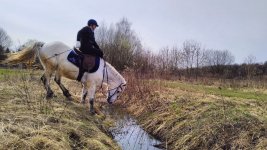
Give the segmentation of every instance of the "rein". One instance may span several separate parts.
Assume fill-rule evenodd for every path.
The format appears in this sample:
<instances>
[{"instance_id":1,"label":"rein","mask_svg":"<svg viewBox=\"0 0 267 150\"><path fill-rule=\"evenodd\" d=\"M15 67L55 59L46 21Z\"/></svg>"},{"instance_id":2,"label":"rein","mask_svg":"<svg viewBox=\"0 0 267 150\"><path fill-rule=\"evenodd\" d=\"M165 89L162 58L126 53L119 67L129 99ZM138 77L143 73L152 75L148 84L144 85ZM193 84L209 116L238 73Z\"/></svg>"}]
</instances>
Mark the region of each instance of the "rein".
<instances>
[{"instance_id":1,"label":"rein","mask_svg":"<svg viewBox=\"0 0 267 150\"><path fill-rule=\"evenodd\" d=\"M122 87L120 87L124 84L122 82L118 87L108 90L108 102L110 103L110 98L116 94L118 92L119 88L122 90ZM111 95L110 96L109 92L113 90L116 89L116 91Z\"/></svg>"},{"instance_id":2,"label":"rein","mask_svg":"<svg viewBox=\"0 0 267 150\"><path fill-rule=\"evenodd\" d=\"M103 74L103 76L100 89L102 89L103 83L104 81L105 71L107 75L107 84L108 82L108 77L106 65L106 61L104 60Z\"/></svg>"},{"instance_id":3,"label":"rein","mask_svg":"<svg viewBox=\"0 0 267 150\"><path fill-rule=\"evenodd\" d=\"M45 59L45 61L52 58L62 54L66 52L71 51L71 49L69 50L67 50L63 52L54 54L54 55Z\"/></svg>"},{"instance_id":4,"label":"rein","mask_svg":"<svg viewBox=\"0 0 267 150\"><path fill-rule=\"evenodd\" d=\"M120 90L118 89L122 90L123 88L121 87L125 84L121 83L120 85L114 88L110 89L108 87L108 98L107 99L108 103L112 104L111 103L110 100L112 96L113 96ZM109 84L109 80L107 68L106 63L106 61L104 61L103 75L102 84L101 82L101 87L100 87L102 90L102 86L104 81L105 74L106 74L107 80L107 84ZM110 91L114 90L115 89L117 90L111 95L110 96Z\"/></svg>"}]
</instances>

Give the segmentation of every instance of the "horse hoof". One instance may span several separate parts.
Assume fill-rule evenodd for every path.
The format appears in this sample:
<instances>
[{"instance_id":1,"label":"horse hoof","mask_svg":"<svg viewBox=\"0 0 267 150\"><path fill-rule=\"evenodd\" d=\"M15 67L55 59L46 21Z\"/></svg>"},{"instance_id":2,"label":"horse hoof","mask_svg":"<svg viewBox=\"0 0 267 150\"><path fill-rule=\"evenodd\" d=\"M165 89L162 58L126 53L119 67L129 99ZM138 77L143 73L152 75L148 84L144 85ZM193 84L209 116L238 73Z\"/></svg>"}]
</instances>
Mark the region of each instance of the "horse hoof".
<instances>
[{"instance_id":1,"label":"horse hoof","mask_svg":"<svg viewBox=\"0 0 267 150\"><path fill-rule=\"evenodd\" d=\"M67 97L67 100L70 101L74 101L74 99L70 96L71 97Z\"/></svg>"},{"instance_id":2,"label":"horse hoof","mask_svg":"<svg viewBox=\"0 0 267 150\"><path fill-rule=\"evenodd\" d=\"M80 103L84 105L85 104L85 100L81 101Z\"/></svg>"},{"instance_id":3,"label":"horse hoof","mask_svg":"<svg viewBox=\"0 0 267 150\"><path fill-rule=\"evenodd\" d=\"M52 91L50 94L49 92L46 96L47 101L48 100L54 98L52 97L56 97Z\"/></svg>"},{"instance_id":4,"label":"horse hoof","mask_svg":"<svg viewBox=\"0 0 267 150\"><path fill-rule=\"evenodd\" d=\"M53 98L53 94L52 96L48 95L46 96L46 100L49 100Z\"/></svg>"},{"instance_id":5,"label":"horse hoof","mask_svg":"<svg viewBox=\"0 0 267 150\"><path fill-rule=\"evenodd\" d=\"M90 110L91 115L95 115L97 113L93 110Z\"/></svg>"}]
</instances>

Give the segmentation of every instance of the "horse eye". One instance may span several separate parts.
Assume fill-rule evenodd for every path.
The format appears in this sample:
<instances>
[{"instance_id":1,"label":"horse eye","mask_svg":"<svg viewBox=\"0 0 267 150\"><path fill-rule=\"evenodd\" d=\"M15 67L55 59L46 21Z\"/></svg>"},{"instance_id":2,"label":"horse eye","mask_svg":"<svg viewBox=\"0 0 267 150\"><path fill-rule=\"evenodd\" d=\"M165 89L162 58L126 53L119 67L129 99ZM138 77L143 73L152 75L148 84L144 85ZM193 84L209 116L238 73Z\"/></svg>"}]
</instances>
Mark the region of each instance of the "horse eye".
<instances>
[{"instance_id":1,"label":"horse eye","mask_svg":"<svg viewBox=\"0 0 267 150\"><path fill-rule=\"evenodd\" d=\"M120 91L117 91L117 93L120 93Z\"/></svg>"}]
</instances>

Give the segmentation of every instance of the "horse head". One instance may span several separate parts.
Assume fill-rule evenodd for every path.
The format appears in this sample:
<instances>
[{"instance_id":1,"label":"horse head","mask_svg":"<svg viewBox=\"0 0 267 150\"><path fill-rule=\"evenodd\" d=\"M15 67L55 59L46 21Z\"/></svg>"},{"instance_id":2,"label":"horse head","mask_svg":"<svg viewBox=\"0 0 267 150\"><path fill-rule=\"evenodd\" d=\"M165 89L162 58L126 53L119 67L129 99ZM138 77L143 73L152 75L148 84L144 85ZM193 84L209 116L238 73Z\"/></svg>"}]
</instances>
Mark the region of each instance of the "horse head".
<instances>
[{"instance_id":1,"label":"horse head","mask_svg":"<svg viewBox=\"0 0 267 150\"><path fill-rule=\"evenodd\" d=\"M106 68L105 75L106 73L106 81L108 85L107 102L110 104L114 103L125 89L126 87L126 80L121 76L119 72L116 71L114 67L107 63Z\"/></svg>"},{"instance_id":2,"label":"horse head","mask_svg":"<svg viewBox=\"0 0 267 150\"><path fill-rule=\"evenodd\" d=\"M107 100L109 104L111 104L117 100L117 99L120 95L125 89L126 87L126 83L121 83L119 86L108 90L108 95Z\"/></svg>"}]
</instances>

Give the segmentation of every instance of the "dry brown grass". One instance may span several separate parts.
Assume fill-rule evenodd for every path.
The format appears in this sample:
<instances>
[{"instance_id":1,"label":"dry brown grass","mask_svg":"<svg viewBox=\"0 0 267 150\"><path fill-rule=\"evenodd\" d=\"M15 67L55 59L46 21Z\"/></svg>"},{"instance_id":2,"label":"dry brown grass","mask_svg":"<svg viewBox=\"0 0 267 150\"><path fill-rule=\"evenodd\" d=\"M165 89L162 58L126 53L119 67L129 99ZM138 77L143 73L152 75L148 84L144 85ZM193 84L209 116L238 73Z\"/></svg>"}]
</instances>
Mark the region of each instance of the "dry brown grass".
<instances>
[{"instance_id":1,"label":"dry brown grass","mask_svg":"<svg viewBox=\"0 0 267 150\"><path fill-rule=\"evenodd\" d=\"M52 89L55 89L56 97L50 100L45 100L45 91L39 79L40 75L35 75L35 73L23 72L19 72L9 75L1 76L0 89L0 149L56 149L54 150L63 149L102 149L120 149L116 143L108 135L108 126L109 119L102 115L96 115L94 116L90 115L89 108L76 102L70 102L66 101L62 93L56 85L52 83ZM70 90L74 96L79 96L81 88L78 83L71 81L66 81L72 88ZM76 97L75 100L79 101Z\"/></svg>"},{"instance_id":2,"label":"dry brown grass","mask_svg":"<svg viewBox=\"0 0 267 150\"><path fill-rule=\"evenodd\" d=\"M195 89L176 87L165 86L170 83L163 80L146 80L139 76L134 75L134 73L130 71L125 73L127 80L127 90L122 99L127 100L122 104L127 106L128 110L137 117L145 129L162 140L163 142L163 146L168 149L266 149L267 145L267 101L265 100L244 99L239 97L226 97L218 95L213 95L203 92L203 89ZM185 85L190 87L190 83L185 83L177 85L179 86Z\"/></svg>"},{"instance_id":3,"label":"dry brown grass","mask_svg":"<svg viewBox=\"0 0 267 150\"><path fill-rule=\"evenodd\" d=\"M135 115L145 129L162 140L164 148L171 149L265 149L267 145L267 104L266 100L245 99L238 97L225 97L221 95L214 95L205 93L205 87L194 87L187 83L180 83L176 86L170 85L170 81L158 80L155 79L151 80L144 79L143 76L136 76L133 72L129 71L124 74L127 79L127 89L120 99L120 105L127 106L129 112ZM108 128L112 124L110 120L103 115L99 115L93 116L89 115L88 107L83 106L75 102L67 102L63 96L57 85L53 84L51 89L55 89L57 97L49 101L45 100L44 90L39 80L39 75L35 76L35 72L26 71L21 73L16 73L12 72L8 75L2 74L0 85L0 149L105 149L119 149L116 143L107 136ZM76 82L63 81L69 89L77 102L79 101L81 85ZM253 90L246 89L243 93L250 92Z\"/></svg>"}]
</instances>

